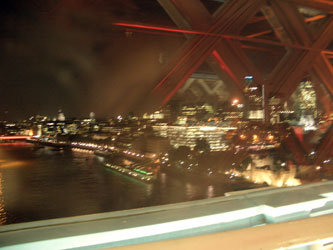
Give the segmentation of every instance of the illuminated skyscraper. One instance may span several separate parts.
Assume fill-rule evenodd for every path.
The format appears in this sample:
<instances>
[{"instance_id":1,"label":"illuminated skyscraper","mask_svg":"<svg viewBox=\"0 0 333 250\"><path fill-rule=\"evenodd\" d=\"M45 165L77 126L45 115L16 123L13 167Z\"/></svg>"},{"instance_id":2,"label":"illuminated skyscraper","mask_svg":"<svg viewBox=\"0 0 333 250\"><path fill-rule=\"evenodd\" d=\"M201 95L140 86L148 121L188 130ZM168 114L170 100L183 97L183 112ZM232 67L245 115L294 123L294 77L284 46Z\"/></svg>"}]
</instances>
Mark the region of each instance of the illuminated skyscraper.
<instances>
[{"instance_id":1,"label":"illuminated skyscraper","mask_svg":"<svg viewBox=\"0 0 333 250\"><path fill-rule=\"evenodd\" d=\"M292 96L292 100L294 101L293 107L296 112L297 116L300 117L306 115L310 115L316 118L318 114L317 109L317 99L316 94L311 81L302 81Z\"/></svg>"},{"instance_id":2,"label":"illuminated skyscraper","mask_svg":"<svg viewBox=\"0 0 333 250\"><path fill-rule=\"evenodd\" d=\"M256 84L253 78L253 76L246 76L245 79L245 89L244 87L245 102L246 118L253 120L261 120L264 118L263 105L262 86Z\"/></svg>"}]
</instances>

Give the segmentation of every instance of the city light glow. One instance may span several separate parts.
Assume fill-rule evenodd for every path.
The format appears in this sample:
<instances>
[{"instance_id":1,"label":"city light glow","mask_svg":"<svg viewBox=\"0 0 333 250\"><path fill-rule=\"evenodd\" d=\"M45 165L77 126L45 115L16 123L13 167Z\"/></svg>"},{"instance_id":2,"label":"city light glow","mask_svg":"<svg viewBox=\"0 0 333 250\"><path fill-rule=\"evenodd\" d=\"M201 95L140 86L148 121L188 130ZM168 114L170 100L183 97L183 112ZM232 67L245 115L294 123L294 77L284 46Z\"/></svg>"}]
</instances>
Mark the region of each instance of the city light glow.
<instances>
[{"instance_id":1,"label":"city light glow","mask_svg":"<svg viewBox=\"0 0 333 250\"><path fill-rule=\"evenodd\" d=\"M239 99L233 99L232 101L232 105L236 105L239 104Z\"/></svg>"},{"instance_id":2,"label":"city light glow","mask_svg":"<svg viewBox=\"0 0 333 250\"><path fill-rule=\"evenodd\" d=\"M333 213L332 203L333 157L332 67L333 57L333 0L292 0L246 1L236 0L186 1L176 0L162 1L53 1L46 5L43 1L13 1L2 10L3 37L0 41L2 52L0 130L0 224L10 224L8 235L20 236L26 229L41 232L21 239L3 236L5 247L12 241L8 248L57 249L93 248L94 243L102 248L143 241L160 240L166 237L181 237L254 226ZM59 227L83 226L77 233L64 231L47 238L43 230L57 230L57 222L50 227L43 223L45 219L89 214L89 222L81 223L82 216L67 220L62 218ZM16 223L38 220L20 230ZM235 237L235 241L242 241L242 237ZM91 229L82 225L94 225Z\"/></svg>"},{"instance_id":3,"label":"city light glow","mask_svg":"<svg viewBox=\"0 0 333 250\"><path fill-rule=\"evenodd\" d=\"M274 140L274 136L270 134L267 136L267 140L271 140L270 141Z\"/></svg>"},{"instance_id":4,"label":"city light glow","mask_svg":"<svg viewBox=\"0 0 333 250\"><path fill-rule=\"evenodd\" d=\"M245 140L247 137L243 134L241 134L240 137L240 139Z\"/></svg>"},{"instance_id":5,"label":"city light glow","mask_svg":"<svg viewBox=\"0 0 333 250\"><path fill-rule=\"evenodd\" d=\"M29 139L33 136L0 136L0 140L24 140Z\"/></svg>"}]
</instances>

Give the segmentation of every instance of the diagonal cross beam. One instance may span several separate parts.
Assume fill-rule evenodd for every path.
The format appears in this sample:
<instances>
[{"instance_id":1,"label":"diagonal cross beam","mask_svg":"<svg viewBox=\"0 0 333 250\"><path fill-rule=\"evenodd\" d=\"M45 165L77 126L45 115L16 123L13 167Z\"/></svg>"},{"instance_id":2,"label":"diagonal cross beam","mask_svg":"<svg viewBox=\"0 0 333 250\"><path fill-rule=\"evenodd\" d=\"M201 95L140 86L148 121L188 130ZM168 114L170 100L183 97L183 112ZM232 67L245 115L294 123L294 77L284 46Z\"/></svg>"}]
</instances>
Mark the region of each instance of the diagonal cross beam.
<instances>
[{"instance_id":1,"label":"diagonal cross beam","mask_svg":"<svg viewBox=\"0 0 333 250\"><path fill-rule=\"evenodd\" d=\"M314 73L312 73L312 79L311 79L314 84L313 86L316 93L318 102L322 105L322 109L323 109L325 115L330 115L332 109L333 112L333 103L330 96L329 95L326 90L324 85L321 82L321 81L318 76Z\"/></svg>"},{"instance_id":2,"label":"diagonal cross beam","mask_svg":"<svg viewBox=\"0 0 333 250\"><path fill-rule=\"evenodd\" d=\"M324 53L320 53L320 54L313 65L312 74L316 74L322 81L331 98L333 97L333 68L330 64Z\"/></svg>"},{"instance_id":3,"label":"diagonal cross beam","mask_svg":"<svg viewBox=\"0 0 333 250\"><path fill-rule=\"evenodd\" d=\"M332 157L333 153L333 147L332 149L333 141L333 125L331 125L327 130L319 144L316 149L317 154L316 155L315 164L322 165L324 161Z\"/></svg>"},{"instance_id":4,"label":"diagonal cross beam","mask_svg":"<svg viewBox=\"0 0 333 250\"><path fill-rule=\"evenodd\" d=\"M284 87L289 89L288 95L292 94L294 89L297 87L302 77L309 71L316 82L316 89L318 94L322 93L321 101L322 101L326 110L330 110L330 104L331 100L327 99L325 95L318 84L318 77L322 80L323 84L326 88L331 96L333 95L333 74L331 65L328 64L325 55L319 52L302 52L296 51L296 56L301 55L301 59L296 67L295 71L290 72L286 79ZM333 38L333 19L331 18L326 26L315 42L311 42L315 39L307 30L304 21L295 6L286 2L276 1L272 3L272 7L287 34L289 34L289 39L296 43L308 46L319 46L325 49L329 43ZM317 147L317 157L315 161L316 164L321 164L324 159L330 156L328 153L333 144L332 137L332 128L331 126ZM303 72L296 71L302 69ZM286 65L287 67L291 65Z\"/></svg>"},{"instance_id":5,"label":"diagonal cross beam","mask_svg":"<svg viewBox=\"0 0 333 250\"><path fill-rule=\"evenodd\" d=\"M310 8L319 10L325 12L330 13L328 14L333 14L333 1L331 0L279 0L282 1L287 2L298 5L303 6Z\"/></svg>"},{"instance_id":6,"label":"diagonal cross beam","mask_svg":"<svg viewBox=\"0 0 333 250\"><path fill-rule=\"evenodd\" d=\"M314 39L307 29L304 22L302 17L294 5L286 2L274 1L272 5L274 12L279 19L289 39L295 43L300 44L307 46L311 46ZM333 74L332 67L328 64L324 54L322 53L318 53L314 61L309 63L308 67L312 67L311 73L319 76L331 96L333 95ZM293 58L297 58L301 55L301 51L294 51L294 55L292 55ZM326 44L324 42L322 46L327 46L331 39L332 41L332 36L328 36ZM293 86L297 87L298 83L296 81ZM329 29L333 26L329 26L328 29ZM296 72L290 72L292 73L296 74Z\"/></svg>"},{"instance_id":7,"label":"diagonal cross beam","mask_svg":"<svg viewBox=\"0 0 333 250\"><path fill-rule=\"evenodd\" d=\"M219 74L219 68L215 67L220 65L220 67L229 69L231 71L227 74L232 77L233 82L241 89L243 89L243 77L250 74L255 76L255 78L261 82L263 81L259 72L249 60L247 56L243 53L240 42L236 41L222 40L219 41L213 53L208 57L208 61L214 70ZM174 0L172 2L175 8L181 13L183 13L184 18L191 27L192 29L199 30L207 30L214 21L215 17L223 8L223 6L212 15L208 11L199 0ZM235 34L238 34L252 16L258 11L260 5L259 1L257 6L255 2L253 8L249 10L248 15L241 16L243 18L240 22L241 25L235 27L231 32ZM159 2L164 6L166 2L170 2L171 1L160 0Z\"/></svg>"},{"instance_id":8,"label":"diagonal cross beam","mask_svg":"<svg viewBox=\"0 0 333 250\"><path fill-rule=\"evenodd\" d=\"M232 72L221 56L216 50L217 46L221 42L221 38L217 37L202 36L200 37L195 37L185 45L181 52L177 54L173 61L172 59L167 68L164 72L165 76L163 78L155 88L153 92L163 98L163 103L166 103L177 91L184 83L189 76L213 53L219 64L226 69L228 69ZM250 1L244 0L240 0L236 1L230 1L222 6L222 8L215 14L214 18L209 19L211 23L207 31L209 33L228 33L226 34L233 33L246 24L246 21L256 13L263 1L261 0ZM194 0L185 0L181 1L173 1L176 3L180 3L189 5L190 3L193 7ZM203 9L191 7L191 11L193 9L202 11ZM238 74L238 78L243 77Z\"/></svg>"},{"instance_id":9,"label":"diagonal cross beam","mask_svg":"<svg viewBox=\"0 0 333 250\"><path fill-rule=\"evenodd\" d=\"M161 0L157 0L160 4L179 28L186 30L200 30L204 31L208 29L212 25L213 19L210 14L200 1L195 0L193 1L183 1ZM219 55L214 56L213 54L208 56L207 61L210 66L220 78L224 80L224 82L228 87L233 96L242 96L242 82L241 80L234 71L230 69ZM195 35L184 34L187 39L187 43L194 39Z\"/></svg>"},{"instance_id":10,"label":"diagonal cross beam","mask_svg":"<svg viewBox=\"0 0 333 250\"><path fill-rule=\"evenodd\" d=\"M320 55L319 51L326 48L332 39L333 35L333 17L331 17L325 26L323 31L315 41L310 45L314 49L318 49L318 51L314 50L303 51L301 50L294 50L292 54L288 57L287 62L281 61L279 65L275 69L271 77L270 76L270 81L272 84L272 90L271 95L275 95L278 96L282 94L282 99L287 100L297 87L299 83L302 79L309 71ZM327 82L327 86L330 87L332 83Z\"/></svg>"}]
</instances>

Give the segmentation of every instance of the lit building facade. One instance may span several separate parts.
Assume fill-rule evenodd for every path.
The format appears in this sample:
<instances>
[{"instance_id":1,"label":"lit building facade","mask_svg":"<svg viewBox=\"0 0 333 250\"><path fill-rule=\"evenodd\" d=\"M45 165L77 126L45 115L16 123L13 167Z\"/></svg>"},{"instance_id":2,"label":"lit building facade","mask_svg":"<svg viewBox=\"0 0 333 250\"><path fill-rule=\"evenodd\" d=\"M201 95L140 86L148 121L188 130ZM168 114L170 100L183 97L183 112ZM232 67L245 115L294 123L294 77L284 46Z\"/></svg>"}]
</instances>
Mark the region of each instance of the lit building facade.
<instances>
[{"instance_id":1,"label":"lit building facade","mask_svg":"<svg viewBox=\"0 0 333 250\"><path fill-rule=\"evenodd\" d=\"M220 151L228 148L228 145L226 143L225 136L228 130L235 129L235 128L211 126L181 126L157 125L152 127L156 135L159 136L169 138L171 145L175 147L183 146L187 146L191 148L194 148L198 139L205 139L210 145L211 150L216 151Z\"/></svg>"},{"instance_id":2,"label":"lit building facade","mask_svg":"<svg viewBox=\"0 0 333 250\"><path fill-rule=\"evenodd\" d=\"M250 120L262 120L264 119L263 100L263 87L259 85L255 84L255 83L252 76L246 76L245 79L245 89L244 87L245 102L246 118Z\"/></svg>"},{"instance_id":3,"label":"lit building facade","mask_svg":"<svg viewBox=\"0 0 333 250\"><path fill-rule=\"evenodd\" d=\"M316 94L311 81L302 81L292 96L292 98L294 101L293 108L296 112L296 116L300 119L302 116L306 115L310 115L314 117L315 118L317 118L318 114L317 105L317 99Z\"/></svg>"}]
</instances>

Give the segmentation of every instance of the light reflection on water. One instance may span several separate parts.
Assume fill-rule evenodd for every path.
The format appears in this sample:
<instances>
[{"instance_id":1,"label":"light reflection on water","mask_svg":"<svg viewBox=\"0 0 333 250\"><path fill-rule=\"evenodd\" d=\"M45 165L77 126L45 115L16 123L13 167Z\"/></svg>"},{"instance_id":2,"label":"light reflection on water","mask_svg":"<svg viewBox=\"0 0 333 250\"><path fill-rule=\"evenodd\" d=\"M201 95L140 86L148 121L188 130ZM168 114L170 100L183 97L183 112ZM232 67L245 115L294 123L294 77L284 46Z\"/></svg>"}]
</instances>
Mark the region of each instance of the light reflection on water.
<instances>
[{"instance_id":1,"label":"light reflection on water","mask_svg":"<svg viewBox=\"0 0 333 250\"><path fill-rule=\"evenodd\" d=\"M121 174L103 166L92 153L78 152L72 152L71 150L57 151L50 148L37 148L32 145L26 144L13 146L0 144L0 223L4 224L71 216L112 211L173 203L224 195L226 191L232 191L235 187L228 186L222 183L210 184L198 181L185 181L179 178L165 174L161 174L157 181L151 185Z\"/></svg>"},{"instance_id":2,"label":"light reflection on water","mask_svg":"<svg viewBox=\"0 0 333 250\"><path fill-rule=\"evenodd\" d=\"M213 185L209 185L207 188L207 198L211 198L214 197L214 186Z\"/></svg>"},{"instance_id":3,"label":"light reflection on water","mask_svg":"<svg viewBox=\"0 0 333 250\"><path fill-rule=\"evenodd\" d=\"M186 183L185 186L185 188L186 196L190 198L193 198L194 194L195 196L195 192L194 188L190 183Z\"/></svg>"},{"instance_id":4,"label":"light reflection on water","mask_svg":"<svg viewBox=\"0 0 333 250\"><path fill-rule=\"evenodd\" d=\"M0 224L5 224L7 220L7 217L6 212L4 206L4 201L2 187L3 178L2 180L2 175L0 172Z\"/></svg>"}]
</instances>

